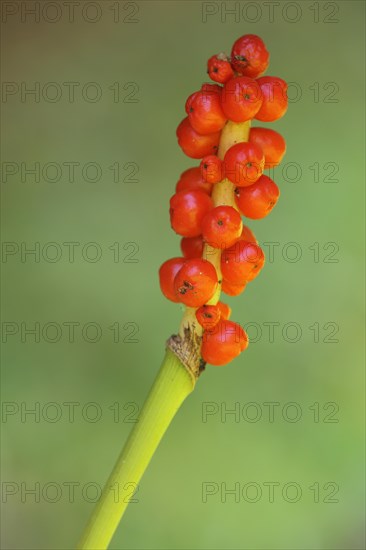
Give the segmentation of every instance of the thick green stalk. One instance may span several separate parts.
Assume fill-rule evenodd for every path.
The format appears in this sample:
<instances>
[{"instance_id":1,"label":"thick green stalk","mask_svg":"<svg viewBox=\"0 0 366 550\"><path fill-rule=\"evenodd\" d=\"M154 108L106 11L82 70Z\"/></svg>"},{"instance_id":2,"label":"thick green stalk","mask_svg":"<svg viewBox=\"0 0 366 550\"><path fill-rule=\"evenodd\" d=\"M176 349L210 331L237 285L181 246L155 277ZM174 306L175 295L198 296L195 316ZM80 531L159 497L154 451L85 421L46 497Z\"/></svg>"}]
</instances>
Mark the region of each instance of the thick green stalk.
<instances>
[{"instance_id":1,"label":"thick green stalk","mask_svg":"<svg viewBox=\"0 0 366 550\"><path fill-rule=\"evenodd\" d=\"M171 337L168 342L168 349L163 363L140 414L138 422L134 427L108 480L99 501L79 543L78 550L106 550L131 497L131 493L137 486L160 441L181 404L193 389L196 381L204 367L200 354L202 330L196 321L194 308L186 308L180 327L179 334ZM222 160L227 150L234 144L249 139L250 121L238 124L228 121L222 131L218 155ZM214 187L212 198L215 206L225 204L235 207L234 186L229 180L225 179ZM203 256L215 266L220 281L221 277L220 263L221 250L209 248L206 244ZM217 303L220 297L221 285L218 285L217 292L209 303Z\"/></svg>"},{"instance_id":2,"label":"thick green stalk","mask_svg":"<svg viewBox=\"0 0 366 550\"><path fill-rule=\"evenodd\" d=\"M181 404L193 389L195 384L194 378L173 352L168 349L162 365L139 416L138 420L131 433L104 488L101 498L98 502L82 536L77 548L81 550L106 550L131 497L152 457L160 441Z\"/></svg>"}]
</instances>

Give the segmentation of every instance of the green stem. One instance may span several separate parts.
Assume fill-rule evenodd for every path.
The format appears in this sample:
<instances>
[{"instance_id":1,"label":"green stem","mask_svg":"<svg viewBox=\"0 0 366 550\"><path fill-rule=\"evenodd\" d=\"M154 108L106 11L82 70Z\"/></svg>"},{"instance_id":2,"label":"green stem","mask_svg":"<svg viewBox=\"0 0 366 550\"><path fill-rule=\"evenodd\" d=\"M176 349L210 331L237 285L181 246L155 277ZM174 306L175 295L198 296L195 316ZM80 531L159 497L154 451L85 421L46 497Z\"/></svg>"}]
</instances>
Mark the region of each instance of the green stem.
<instances>
[{"instance_id":1,"label":"green stem","mask_svg":"<svg viewBox=\"0 0 366 550\"><path fill-rule=\"evenodd\" d=\"M194 308L186 308L178 335L173 335L168 342L168 347L164 361L142 409L137 423L134 427L106 484L101 497L86 527L78 546L79 550L106 550L131 497L132 490L136 488L160 441L181 404L194 388L196 380L203 369L200 353L202 329L197 325ZM238 124L228 121L221 134L218 156L222 159L228 149L235 143L249 140L250 121ZM234 197L234 185L226 179L214 186L213 199L215 205L228 204L236 208ZM219 281L221 279L220 264L221 249L214 249L210 253L206 245L204 255L217 268ZM216 294L209 303L216 303L220 298L220 285Z\"/></svg>"},{"instance_id":2,"label":"green stem","mask_svg":"<svg viewBox=\"0 0 366 550\"><path fill-rule=\"evenodd\" d=\"M195 380L174 353L168 349L161 367L139 416L138 420L129 437L106 484L102 494L87 525L77 548L81 550L105 550L108 546L131 497L131 491L136 488L158 445L174 416L185 399L194 388Z\"/></svg>"}]
</instances>

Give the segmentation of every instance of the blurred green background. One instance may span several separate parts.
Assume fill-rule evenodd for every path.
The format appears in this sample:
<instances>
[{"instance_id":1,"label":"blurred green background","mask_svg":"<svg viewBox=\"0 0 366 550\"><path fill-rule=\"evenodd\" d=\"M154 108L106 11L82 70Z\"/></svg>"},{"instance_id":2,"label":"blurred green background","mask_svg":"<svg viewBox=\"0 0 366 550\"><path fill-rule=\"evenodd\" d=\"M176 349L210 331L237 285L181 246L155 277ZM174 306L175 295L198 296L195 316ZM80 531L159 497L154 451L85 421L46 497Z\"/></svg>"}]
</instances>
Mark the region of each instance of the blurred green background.
<instances>
[{"instance_id":1,"label":"blurred green background","mask_svg":"<svg viewBox=\"0 0 366 550\"><path fill-rule=\"evenodd\" d=\"M113 540L114 549L364 549L363 364L363 217L364 186L363 81L363 2L205 2L194 1L80 2L72 6L59 2L40 2L39 17L26 12L36 3L4 2L2 16L2 61L3 323L2 420L3 454L3 549L72 549L93 507L92 502L110 471L162 360L166 338L178 329L181 308L164 300L158 288L157 271L162 261L179 253L179 239L169 228L168 202L180 173L196 163L185 157L176 144L175 129L184 114L184 100L206 80L205 61L214 53L229 49L241 34L256 33L264 39L272 57L269 72L291 81L289 113L273 126L286 137L288 148L283 165L273 175L281 190L281 200L269 218L250 224L268 255L262 275L240 297L226 300L233 306L233 319L245 325L255 342L227 368L208 367L163 440ZM39 168L39 181L25 169ZM269 493L269 483L275 483L273 499ZM270 338L269 323L274 323L274 338ZM25 252L35 246L39 257ZM214 413L205 417L208 402ZM236 408L237 416L224 413ZM236 487L236 495L224 492ZM37 95L26 94L33 87Z\"/></svg>"}]
</instances>

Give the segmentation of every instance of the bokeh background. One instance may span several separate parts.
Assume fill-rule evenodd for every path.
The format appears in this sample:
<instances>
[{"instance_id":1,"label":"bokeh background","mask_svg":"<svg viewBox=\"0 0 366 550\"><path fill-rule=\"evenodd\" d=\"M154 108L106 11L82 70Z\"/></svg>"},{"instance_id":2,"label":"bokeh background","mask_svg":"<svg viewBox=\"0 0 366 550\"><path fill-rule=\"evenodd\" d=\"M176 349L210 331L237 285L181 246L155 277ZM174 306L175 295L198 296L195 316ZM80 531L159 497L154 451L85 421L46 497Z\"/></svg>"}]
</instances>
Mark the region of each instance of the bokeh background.
<instances>
[{"instance_id":1,"label":"bokeh background","mask_svg":"<svg viewBox=\"0 0 366 550\"><path fill-rule=\"evenodd\" d=\"M4 2L2 8L2 56L3 330L2 413L3 460L2 547L8 549L72 549L92 509L96 495L110 471L163 358L165 340L179 325L181 308L164 300L158 288L157 269L165 259L179 254L179 239L169 228L168 202L180 173L196 163L185 157L176 143L175 128L184 115L184 100L206 80L205 63L210 55L229 48L242 33L261 35L272 55L269 73L291 81L289 113L272 127L284 134L288 147L286 158L273 177L281 188L281 200L269 218L250 224L267 253L267 264L261 276L239 298L226 300L234 307L233 319L246 326L253 342L245 353L226 368L208 367L163 440L110 546L117 549L364 549L363 360L364 318L363 272L364 188L363 158L364 2L233 2L166 1L106 2L41 2L35 16L30 13L35 2ZM32 168L39 170L39 177L25 171ZM38 256L25 253L34 247Z\"/></svg>"}]
</instances>

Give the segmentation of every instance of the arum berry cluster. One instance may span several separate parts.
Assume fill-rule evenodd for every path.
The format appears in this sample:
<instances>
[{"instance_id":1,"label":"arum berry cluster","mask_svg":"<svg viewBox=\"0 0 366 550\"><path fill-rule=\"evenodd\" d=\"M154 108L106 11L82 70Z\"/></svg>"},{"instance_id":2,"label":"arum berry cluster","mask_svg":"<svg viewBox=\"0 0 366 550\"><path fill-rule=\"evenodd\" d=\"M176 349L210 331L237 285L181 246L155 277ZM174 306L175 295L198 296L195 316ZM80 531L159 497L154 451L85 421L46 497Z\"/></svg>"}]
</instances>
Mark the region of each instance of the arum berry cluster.
<instances>
[{"instance_id":1,"label":"arum berry cluster","mask_svg":"<svg viewBox=\"0 0 366 550\"><path fill-rule=\"evenodd\" d=\"M213 55L208 61L208 74L215 83L206 84L188 97L185 107L187 115L179 125L177 131L178 142L186 155L201 162L182 173L170 202L170 217L173 230L181 236L181 256L167 260L160 268L160 285L163 293L169 300L183 304L185 309L179 332L169 338L164 360L131 432L121 452L78 544L80 550L106 550L131 497L131 488L137 487L164 434L182 403L193 390L205 363L223 366L248 347L248 337L240 325L230 320L231 308L219 300L222 292L232 297L243 292L249 282L256 278L264 265L264 255L254 235L242 218L258 219L267 215L279 199L279 188L263 171L279 163L285 152L285 142L281 135L270 129L258 127L250 129L252 119L269 122L280 118L287 109L286 83L281 78L261 76L268 67L269 55L262 40L256 35L246 35L235 41L230 58L224 54Z\"/></svg>"},{"instance_id":2,"label":"arum berry cluster","mask_svg":"<svg viewBox=\"0 0 366 550\"><path fill-rule=\"evenodd\" d=\"M249 127L252 120L271 122L283 116L287 109L287 83L279 77L261 76L268 68L269 54L263 41L257 35L244 35L233 44L230 58L224 54L213 55L208 61L207 73L215 83L204 83L200 89L189 96L185 104L186 116L177 128L178 143L188 157L201 160L199 166L193 166L182 173L176 186L176 191L170 200L170 219L173 230L181 237L182 256L173 258L162 264L159 273L161 290L170 301L183 303L189 310L183 321L202 338L200 352L203 362L223 366L248 347L248 336L240 325L229 320L231 308L220 301L221 292L231 296L238 295L245 290L247 284L258 276L265 262L264 254L254 235L242 218L259 219L268 215L278 200L280 192L275 182L262 172L279 164L285 154L286 146L284 138L276 131L262 127Z\"/></svg>"}]
</instances>

